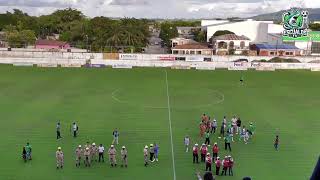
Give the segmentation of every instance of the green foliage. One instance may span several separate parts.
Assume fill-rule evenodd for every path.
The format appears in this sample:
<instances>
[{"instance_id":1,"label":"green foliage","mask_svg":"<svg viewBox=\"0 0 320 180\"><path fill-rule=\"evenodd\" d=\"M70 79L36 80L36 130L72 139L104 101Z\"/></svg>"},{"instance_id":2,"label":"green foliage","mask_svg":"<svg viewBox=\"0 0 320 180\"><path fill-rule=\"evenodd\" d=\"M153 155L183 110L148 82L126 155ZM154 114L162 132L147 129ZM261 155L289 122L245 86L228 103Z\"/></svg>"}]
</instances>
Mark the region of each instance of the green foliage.
<instances>
[{"instance_id":1,"label":"green foliage","mask_svg":"<svg viewBox=\"0 0 320 180\"><path fill-rule=\"evenodd\" d=\"M194 39L196 41L201 43L205 43L207 41L206 36L206 31L203 31L199 29L200 30L197 30L193 31Z\"/></svg>"},{"instance_id":2,"label":"green foliage","mask_svg":"<svg viewBox=\"0 0 320 180\"><path fill-rule=\"evenodd\" d=\"M19 10L15 9L13 13L8 12L4 14L0 14L0 30L3 30L7 32L12 32L8 36L8 40L10 40L10 44L20 43L25 44L25 42L32 43L31 38L36 37L44 39L48 36L52 36L54 34L58 34L60 35L59 39L68 42L72 45L79 48L86 48L90 46L93 51L99 51L105 49L106 46L112 46L133 47L134 51L138 52L148 44L148 39L150 36L147 25L153 22L145 19L126 18L119 20L114 20L104 17L96 17L92 19L86 18L81 11L75 9L67 8L68 9L58 10L51 14L38 17L33 17ZM29 31L25 32L23 30L30 30L34 32L34 36ZM27 36L22 39L21 36ZM114 47L113 50L117 48Z\"/></svg>"},{"instance_id":3,"label":"green foliage","mask_svg":"<svg viewBox=\"0 0 320 180\"><path fill-rule=\"evenodd\" d=\"M31 30L24 30L20 31L16 30L12 30L10 31L6 31L6 39L11 47L23 47L34 43L36 39L35 32Z\"/></svg>"},{"instance_id":4,"label":"green foliage","mask_svg":"<svg viewBox=\"0 0 320 180\"><path fill-rule=\"evenodd\" d=\"M213 35L213 37L215 37L228 34L234 34L236 33L226 30L222 30L220 31L216 31Z\"/></svg>"},{"instance_id":5,"label":"green foliage","mask_svg":"<svg viewBox=\"0 0 320 180\"><path fill-rule=\"evenodd\" d=\"M267 62L278 63L300 63L300 61L296 59L290 59L292 58L287 59L285 58L275 57L271 59Z\"/></svg>"},{"instance_id":6,"label":"green foliage","mask_svg":"<svg viewBox=\"0 0 320 180\"><path fill-rule=\"evenodd\" d=\"M320 31L320 24L318 23L314 23L316 24L309 24L309 28L314 31Z\"/></svg>"},{"instance_id":7,"label":"green foliage","mask_svg":"<svg viewBox=\"0 0 320 180\"><path fill-rule=\"evenodd\" d=\"M235 53L235 49L229 49L228 54L230 55L234 55Z\"/></svg>"}]
</instances>

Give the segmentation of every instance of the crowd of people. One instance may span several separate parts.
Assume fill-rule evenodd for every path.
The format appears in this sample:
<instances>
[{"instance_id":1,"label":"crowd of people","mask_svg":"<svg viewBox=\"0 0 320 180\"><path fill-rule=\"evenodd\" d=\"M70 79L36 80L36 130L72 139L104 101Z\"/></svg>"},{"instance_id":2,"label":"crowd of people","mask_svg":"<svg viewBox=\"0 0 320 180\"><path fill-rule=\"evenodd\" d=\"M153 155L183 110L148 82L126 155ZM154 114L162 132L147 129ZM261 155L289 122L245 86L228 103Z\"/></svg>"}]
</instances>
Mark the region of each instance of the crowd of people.
<instances>
[{"instance_id":1,"label":"crowd of people","mask_svg":"<svg viewBox=\"0 0 320 180\"><path fill-rule=\"evenodd\" d=\"M220 149L217 141L212 144L213 135L218 133L217 140L223 138L226 153L231 153L231 143L236 142L236 136L238 136L238 141L247 144L254 135L255 133L255 125L251 121L247 129L239 117L233 116L229 122L225 115L221 122L219 134L218 131L218 121L214 118L212 119L204 113L201 117L200 130L199 137L204 140L200 147L196 142L192 148L193 163L205 163L205 171L216 175L217 176L227 176L225 175L233 176L234 158L230 155L224 156L224 158L220 158ZM74 152L75 156L75 163L76 167L81 167L82 161L85 167L91 167L95 162L100 163L106 162L104 158L105 148L102 143L98 146L94 143L87 142L84 146L78 145ZM156 143L147 145L143 148L144 164L146 167L151 163L159 161L158 157L159 155L159 145ZM117 152L116 145L119 145L119 138L120 134L117 128L112 132L113 140L107 152L109 157L109 162L111 167L117 167ZM64 163L64 154L61 147L58 147L56 153L56 165L57 169L63 169ZM29 142L23 147L22 157L25 162L32 159L32 147ZM121 167L128 167L128 152L125 146L122 146L120 151ZM74 122L70 127L73 137L77 137L79 129L78 125ZM185 152L189 152L189 148L191 143L191 139L188 135L184 137ZM61 131L61 124L59 121L56 126L56 136L58 140L62 138ZM274 148L278 151L280 139L277 134L274 144ZM199 159L199 154L200 156L200 162Z\"/></svg>"},{"instance_id":2,"label":"crowd of people","mask_svg":"<svg viewBox=\"0 0 320 180\"><path fill-rule=\"evenodd\" d=\"M98 162L98 163L102 162L103 164L104 160L105 147L101 144L97 147L95 143L90 144L88 141L84 146L80 145L75 149L75 163L76 167L80 167L82 159L85 167L91 167L93 163ZM117 167L117 151L115 145L111 144L107 152L109 157L109 162L111 167ZM63 168L64 160L64 155L61 147L58 147L58 150L56 151L57 169L61 169ZM125 146L122 146L120 153L121 157L121 167L128 167L128 152Z\"/></svg>"},{"instance_id":3,"label":"crowd of people","mask_svg":"<svg viewBox=\"0 0 320 180\"><path fill-rule=\"evenodd\" d=\"M105 161L104 156L105 152L105 148L102 143L98 146L94 143L87 142L84 146L80 145L76 147L74 152L75 156L75 163L76 167L81 167L82 161L85 167L91 167L95 162L100 163L104 163ZM144 165L147 167L149 164L159 160L158 155L159 157L159 146L156 142L155 144L146 145L143 150L144 158ZM109 162L111 167L117 167L117 152L116 145L119 145L119 136L120 134L117 128L112 132L113 140L107 152L109 158ZM56 153L56 169L63 169L64 163L64 154L62 150L62 147L58 147ZM122 146L120 151L121 167L128 168L128 152L126 147ZM32 159L31 153L32 149L29 141L23 148L22 157L25 162ZM78 125L74 121L70 127L71 133L73 137L77 137L79 129ZM56 125L56 136L57 140L62 139L61 125L60 121Z\"/></svg>"},{"instance_id":4,"label":"crowd of people","mask_svg":"<svg viewBox=\"0 0 320 180\"><path fill-rule=\"evenodd\" d=\"M219 134L218 131L218 123L215 118L211 119L208 115L204 114L200 117L201 121L199 127L200 131L199 135L201 139L204 138L204 143L200 146L196 142L192 148L193 162L194 163L205 163L205 172L212 172L212 166L215 165L215 170L214 174L217 176L227 176L225 175L233 176L233 172L234 160L232 156L228 155L223 158L219 157L220 150L217 142L214 143L211 149L212 135L218 133L218 139L223 138L224 144L224 148L227 153L231 153L232 149L230 144L236 141L236 136L239 136L238 141L247 144L252 137L254 136L255 132L255 125L250 121L248 128L244 125L239 117L233 116L229 122L226 116L224 116L221 122ZM184 144L187 152L189 151L189 147L191 143L191 139L189 136L185 136L184 140ZM199 161L199 154L200 156L200 162Z\"/></svg>"}]
</instances>

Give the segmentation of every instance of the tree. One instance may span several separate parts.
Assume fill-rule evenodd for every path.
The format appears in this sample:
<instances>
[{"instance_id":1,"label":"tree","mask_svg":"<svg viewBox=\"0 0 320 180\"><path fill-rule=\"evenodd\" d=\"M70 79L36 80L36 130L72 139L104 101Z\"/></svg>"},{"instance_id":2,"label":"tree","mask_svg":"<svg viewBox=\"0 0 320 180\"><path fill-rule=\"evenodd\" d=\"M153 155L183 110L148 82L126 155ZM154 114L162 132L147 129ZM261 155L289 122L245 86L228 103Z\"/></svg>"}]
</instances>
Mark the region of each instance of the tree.
<instances>
[{"instance_id":1,"label":"tree","mask_svg":"<svg viewBox=\"0 0 320 180\"><path fill-rule=\"evenodd\" d=\"M200 29L198 30L193 31L194 39L196 41L201 43L205 43L207 40L206 38L207 34L206 36L206 31L204 31Z\"/></svg>"},{"instance_id":2,"label":"tree","mask_svg":"<svg viewBox=\"0 0 320 180\"><path fill-rule=\"evenodd\" d=\"M31 30L22 30L21 32L20 30L20 34L19 32L21 42L28 45L30 44L34 44L36 39L35 32Z\"/></svg>"},{"instance_id":3,"label":"tree","mask_svg":"<svg viewBox=\"0 0 320 180\"><path fill-rule=\"evenodd\" d=\"M320 31L320 24L318 23L314 23L316 24L309 24L309 28L314 31Z\"/></svg>"},{"instance_id":4,"label":"tree","mask_svg":"<svg viewBox=\"0 0 320 180\"><path fill-rule=\"evenodd\" d=\"M215 37L228 34L235 34L235 33L228 30L222 30L220 31L216 31L213 35L213 37Z\"/></svg>"}]
</instances>

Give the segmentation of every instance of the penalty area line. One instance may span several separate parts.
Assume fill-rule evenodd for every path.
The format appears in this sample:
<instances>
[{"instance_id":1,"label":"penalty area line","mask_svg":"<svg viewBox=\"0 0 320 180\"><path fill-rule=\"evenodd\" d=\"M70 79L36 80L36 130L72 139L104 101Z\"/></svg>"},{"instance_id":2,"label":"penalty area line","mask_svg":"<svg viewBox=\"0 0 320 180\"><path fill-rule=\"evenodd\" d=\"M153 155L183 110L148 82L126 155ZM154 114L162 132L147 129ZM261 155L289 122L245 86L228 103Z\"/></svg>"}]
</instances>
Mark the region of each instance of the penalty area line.
<instances>
[{"instance_id":1,"label":"penalty area line","mask_svg":"<svg viewBox=\"0 0 320 180\"><path fill-rule=\"evenodd\" d=\"M170 99L169 90L168 75L166 69L165 71L166 82L167 98L167 106L168 112L169 128L170 133L171 147L172 160L173 174L173 180L176 180L176 176L175 163L174 153L173 142L172 127L171 114Z\"/></svg>"}]
</instances>

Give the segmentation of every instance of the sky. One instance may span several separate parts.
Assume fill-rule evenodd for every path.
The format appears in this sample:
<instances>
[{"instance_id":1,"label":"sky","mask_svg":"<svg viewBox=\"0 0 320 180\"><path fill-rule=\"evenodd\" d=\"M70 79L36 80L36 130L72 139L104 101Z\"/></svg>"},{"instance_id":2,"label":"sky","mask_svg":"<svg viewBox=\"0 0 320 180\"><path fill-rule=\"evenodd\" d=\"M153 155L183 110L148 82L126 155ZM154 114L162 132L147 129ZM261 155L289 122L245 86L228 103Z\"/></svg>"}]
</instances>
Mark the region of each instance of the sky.
<instances>
[{"instance_id":1,"label":"sky","mask_svg":"<svg viewBox=\"0 0 320 180\"><path fill-rule=\"evenodd\" d=\"M215 18L238 17L248 17L264 13L274 12L292 7L315 8L320 8L320 0L0 0L0 14L15 8L21 9L31 15L39 16L51 13L56 10L71 7L81 10L86 16L91 17L99 16L114 17L125 17L148 18L168 18L172 19L177 18Z\"/></svg>"}]
</instances>

